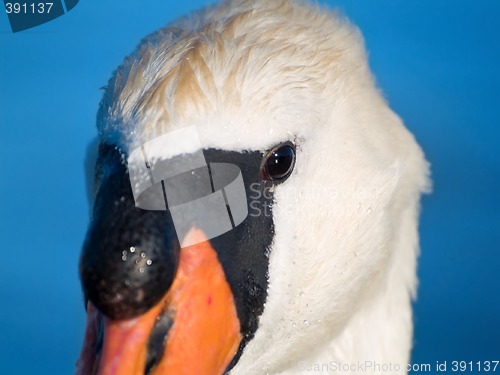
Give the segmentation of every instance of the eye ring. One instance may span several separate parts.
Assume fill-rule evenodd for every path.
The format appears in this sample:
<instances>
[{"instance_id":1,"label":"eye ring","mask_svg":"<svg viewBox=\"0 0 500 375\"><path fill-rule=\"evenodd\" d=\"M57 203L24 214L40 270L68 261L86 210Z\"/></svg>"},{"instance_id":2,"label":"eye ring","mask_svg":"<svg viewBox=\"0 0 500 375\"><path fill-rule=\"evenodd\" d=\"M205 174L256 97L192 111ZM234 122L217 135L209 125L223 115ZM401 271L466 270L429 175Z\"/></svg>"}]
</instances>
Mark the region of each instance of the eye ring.
<instances>
[{"instance_id":1,"label":"eye ring","mask_svg":"<svg viewBox=\"0 0 500 375\"><path fill-rule=\"evenodd\" d=\"M294 168L296 159L296 150L295 146L292 142L289 141L278 144L266 152L263 158L261 166L261 175L264 180L279 182L286 180L291 174Z\"/></svg>"}]
</instances>

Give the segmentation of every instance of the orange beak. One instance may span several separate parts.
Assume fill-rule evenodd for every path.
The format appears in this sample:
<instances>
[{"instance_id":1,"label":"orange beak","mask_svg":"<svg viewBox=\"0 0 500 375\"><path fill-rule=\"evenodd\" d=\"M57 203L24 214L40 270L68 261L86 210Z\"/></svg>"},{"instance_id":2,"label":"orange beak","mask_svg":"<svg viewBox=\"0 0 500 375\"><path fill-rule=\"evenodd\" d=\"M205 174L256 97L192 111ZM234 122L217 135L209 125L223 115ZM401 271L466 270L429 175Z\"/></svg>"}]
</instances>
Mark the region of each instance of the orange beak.
<instances>
[{"instance_id":1,"label":"orange beak","mask_svg":"<svg viewBox=\"0 0 500 375\"><path fill-rule=\"evenodd\" d=\"M77 375L147 375L187 374L218 375L223 374L239 347L241 340L240 325L232 293L215 251L201 230L191 230L187 236L198 244L181 249L178 270L171 288L159 303L141 316L128 320L114 321L102 316L89 301L88 316L84 343L77 366ZM153 345L157 351L152 357L149 351ZM165 332L159 338L155 331L159 327L164 327L157 332ZM101 323L104 331L99 332Z\"/></svg>"}]
</instances>

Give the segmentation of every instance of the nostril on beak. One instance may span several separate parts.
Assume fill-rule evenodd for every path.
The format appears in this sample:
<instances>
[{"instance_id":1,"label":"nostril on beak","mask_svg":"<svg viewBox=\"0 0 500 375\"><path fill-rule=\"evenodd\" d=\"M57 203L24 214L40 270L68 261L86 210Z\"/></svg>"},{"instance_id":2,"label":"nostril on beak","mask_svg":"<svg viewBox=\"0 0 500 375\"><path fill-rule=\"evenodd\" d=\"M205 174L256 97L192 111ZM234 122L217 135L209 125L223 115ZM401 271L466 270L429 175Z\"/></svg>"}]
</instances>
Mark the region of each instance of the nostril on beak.
<instances>
[{"instance_id":1,"label":"nostril on beak","mask_svg":"<svg viewBox=\"0 0 500 375\"><path fill-rule=\"evenodd\" d=\"M99 314L97 325L97 338L96 342L95 347L96 354L100 353L103 345L104 335L104 328L102 315Z\"/></svg>"},{"instance_id":2,"label":"nostril on beak","mask_svg":"<svg viewBox=\"0 0 500 375\"><path fill-rule=\"evenodd\" d=\"M175 276L180 251L170 213L166 211L148 211L135 207L127 175L122 183L129 188L124 192L114 179L104 183L99 190L94 206L94 212L82 250L79 269L83 290L86 298L94 304L98 310L111 319L120 320L133 318L150 309L162 298L169 288Z\"/></svg>"},{"instance_id":3,"label":"nostril on beak","mask_svg":"<svg viewBox=\"0 0 500 375\"><path fill-rule=\"evenodd\" d=\"M171 328L173 324L173 320L171 316L165 311L164 311L158 316L148 341L147 348L147 355L145 371L145 375L150 374L158 364L162 358L165 351L166 339Z\"/></svg>"}]
</instances>

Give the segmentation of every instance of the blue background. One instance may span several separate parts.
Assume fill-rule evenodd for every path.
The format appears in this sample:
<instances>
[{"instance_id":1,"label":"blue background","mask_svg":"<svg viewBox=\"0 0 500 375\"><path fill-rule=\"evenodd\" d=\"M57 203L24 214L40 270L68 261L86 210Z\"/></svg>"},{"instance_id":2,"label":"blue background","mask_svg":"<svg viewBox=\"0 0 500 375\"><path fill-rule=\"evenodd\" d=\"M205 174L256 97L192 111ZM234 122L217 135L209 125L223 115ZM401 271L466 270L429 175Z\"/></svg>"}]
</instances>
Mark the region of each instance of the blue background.
<instances>
[{"instance_id":1,"label":"blue background","mask_svg":"<svg viewBox=\"0 0 500 375\"><path fill-rule=\"evenodd\" d=\"M5 14L0 14L0 374L71 374L81 346L85 318L77 271L78 258L88 219L83 166L87 144L95 134L95 115L103 87L114 69L145 35L184 13L208 2L200 0L182 6L176 1L89 1L81 1L71 12L49 23L21 33L12 34ZM500 360L500 93L500 1L380 0L339 0L328 3L339 8L363 30L369 52L371 66L385 95L423 147L433 166L434 193L424 198L421 228L420 287L415 309L415 363L433 363L446 360Z\"/></svg>"}]
</instances>

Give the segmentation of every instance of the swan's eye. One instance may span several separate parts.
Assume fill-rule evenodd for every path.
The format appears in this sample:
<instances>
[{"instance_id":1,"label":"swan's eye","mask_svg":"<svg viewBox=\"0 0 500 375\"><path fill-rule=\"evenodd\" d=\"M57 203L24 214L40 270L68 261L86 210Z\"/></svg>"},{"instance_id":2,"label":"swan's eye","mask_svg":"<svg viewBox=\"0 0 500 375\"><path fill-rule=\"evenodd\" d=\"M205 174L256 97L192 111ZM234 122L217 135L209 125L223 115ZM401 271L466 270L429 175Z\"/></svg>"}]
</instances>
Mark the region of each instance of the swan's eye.
<instances>
[{"instance_id":1,"label":"swan's eye","mask_svg":"<svg viewBox=\"0 0 500 375\"><path fill-rule=\"evenodd\" d=\"M282 181L289 177L293 170L295 163L295 146L290 142L286 142L275 147L265 154L261 170L263 179L274 181Z\"/></svg>"}]
</instances>

